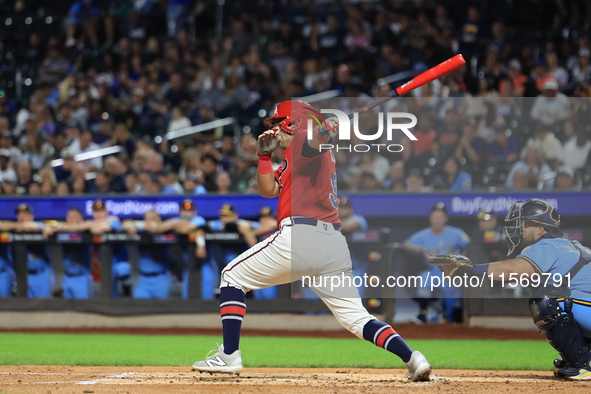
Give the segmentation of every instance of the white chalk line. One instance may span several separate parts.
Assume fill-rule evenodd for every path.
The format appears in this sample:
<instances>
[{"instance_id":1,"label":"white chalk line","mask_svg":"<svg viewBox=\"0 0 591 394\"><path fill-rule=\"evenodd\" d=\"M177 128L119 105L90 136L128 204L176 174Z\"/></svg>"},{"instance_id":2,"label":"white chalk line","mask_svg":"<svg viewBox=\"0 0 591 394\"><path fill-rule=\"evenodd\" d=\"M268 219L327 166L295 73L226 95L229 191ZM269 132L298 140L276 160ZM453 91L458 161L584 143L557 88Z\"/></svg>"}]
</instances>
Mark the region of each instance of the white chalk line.
<instances>
[{"instance_id":1,"label":"white chalk line","mask_svg":"<svg viewBox=\"0 0 591 394\"><path fill-rule=\"evenodd\" d=\"M137 372L126 372L118 374L107 376L106 378L90 380L88 381L80 381L75 383L75 384L86 385L90 385L112 380L117 379L124 378L131 375L137 374Z\"/></svg>"},{"instance_id":2,"label":"white chalk line","mask_svg":"<svg viewBox=\"0 0 591 394\"><path fill-rule=\"evenodd\" d=\"M94 375L105 376L105 378L96 379L83 381L54 381L34 382L30 382L8 383L9 384L53 384L72 384L91 385L104 382L111 381L119 380L126 377L133 375L138 374L138 372L126 372L118 374L113 375L103 374L92 374ZM90 375L87 373L22 373L15 373L1 372L0 374L7 375L32 375L55 376L86 375Z\"/></svg>"}]
</instances>

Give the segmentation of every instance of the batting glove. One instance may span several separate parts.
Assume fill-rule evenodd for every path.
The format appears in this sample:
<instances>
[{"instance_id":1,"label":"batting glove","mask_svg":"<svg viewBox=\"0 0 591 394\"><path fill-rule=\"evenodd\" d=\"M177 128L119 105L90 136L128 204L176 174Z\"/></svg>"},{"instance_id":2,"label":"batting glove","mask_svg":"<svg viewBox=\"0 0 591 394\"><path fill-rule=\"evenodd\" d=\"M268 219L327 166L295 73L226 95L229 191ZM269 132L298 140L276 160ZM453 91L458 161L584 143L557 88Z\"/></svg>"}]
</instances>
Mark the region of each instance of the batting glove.
<instances>
[{"instance_id":1,"label":"batting glove","mask_svg":"<svg viewBox=\"0 0 591 394\"><path fill-rule=\"evenodd\" d=\"M257 153L262 156L269 155L274 151L282 137L276 131L272 130L267 130L258 137L257 142Z\"/></svg>"},{"instance_id":2,"label":"batting glove","mask_svg":"<svg viewBox=\"0 0 591 394\"><path fill-rule=\"evenodd\" d=\"M323 139L327 141L334 136L338 134L339 126L339 122L337 117L331 117L324 120L324 125L318 128L318 135Z\"/></svg>"}]
</instances>

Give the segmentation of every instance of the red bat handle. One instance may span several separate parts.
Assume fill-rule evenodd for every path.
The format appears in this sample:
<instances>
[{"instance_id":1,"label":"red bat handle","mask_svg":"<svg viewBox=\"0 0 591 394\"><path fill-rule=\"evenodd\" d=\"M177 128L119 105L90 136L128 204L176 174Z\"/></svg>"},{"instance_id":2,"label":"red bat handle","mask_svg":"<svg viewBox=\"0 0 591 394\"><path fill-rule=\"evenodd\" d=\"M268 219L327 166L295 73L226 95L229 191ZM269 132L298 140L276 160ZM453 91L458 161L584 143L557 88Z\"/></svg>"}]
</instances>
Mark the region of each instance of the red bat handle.
<instances>
[{"instance_id":1,"label":"red bat handle","mask_svg":"<svg viewBox=\"0 0 591 394\"><path fill-rule=\"evenodd\" d=\"M462 55L458 54L421 74L396 89L397 95L402 95L434 80L450 72L466 63L466 62Z\"/></svg>"}]
</instances>

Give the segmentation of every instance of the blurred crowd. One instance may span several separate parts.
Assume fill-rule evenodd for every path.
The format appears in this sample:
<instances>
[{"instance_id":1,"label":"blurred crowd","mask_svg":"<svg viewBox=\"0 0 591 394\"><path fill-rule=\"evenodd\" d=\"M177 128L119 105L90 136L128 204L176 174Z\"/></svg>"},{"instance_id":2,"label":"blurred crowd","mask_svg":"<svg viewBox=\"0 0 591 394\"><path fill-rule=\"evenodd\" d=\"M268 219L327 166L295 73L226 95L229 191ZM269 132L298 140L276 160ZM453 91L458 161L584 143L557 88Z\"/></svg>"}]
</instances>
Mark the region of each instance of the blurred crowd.
<instances>
[{"instance_id":1,"label":"blurred crowd","mask_svg":"<svg viewBox=\"0 0 591 394\"><path fill-rule=\"evenodd\" d=\"M388 103L375 111L405 110L417 115L416 142L401 135L386 143L404 146L403 152L354 153L343 149L337 152L340 190L393 191L468 190L478 188L490 190L584 190L590 187L589 99L591 83L591 43L588 35L586 2L565 0L485 2L417 0L363 1L344 0L226 1L223 7L210 0L17 1L1 1L0 42L0 178L3 195L31 195L101 193L159 194L256 193L256 138L263 130L262 121L277 102L331 90L362 104L459 52L468 60L464 67L414 92L410 97ZM172 139L174 132L232 116L235 123ZM362 132L369 134L378 127L375 112L362 119ZM282 162L282 152L277 150L274 159L277 166ZM97 149L118 147L106 156Z\"/></svg>"}]
</instances>

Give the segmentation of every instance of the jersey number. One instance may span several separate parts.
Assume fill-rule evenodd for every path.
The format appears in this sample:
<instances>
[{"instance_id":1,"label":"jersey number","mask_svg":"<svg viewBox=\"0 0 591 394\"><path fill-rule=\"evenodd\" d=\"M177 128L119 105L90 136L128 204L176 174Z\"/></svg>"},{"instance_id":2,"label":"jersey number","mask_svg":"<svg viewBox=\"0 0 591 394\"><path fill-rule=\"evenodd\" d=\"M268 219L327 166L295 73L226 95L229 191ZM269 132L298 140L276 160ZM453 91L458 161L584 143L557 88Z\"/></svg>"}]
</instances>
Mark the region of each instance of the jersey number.
<instances>
[{"instance_id":1,"label":"jersey number","mask_svg":"<svg viewBox=\"0 0 591 394\"><path fill-rule=\"evenodd\" d=\"M278 178L277 176L276 181L279 185L279 188L280 192L283 186L281 182L282 175L283 175L288 168L289 164L287 160L288 159L284 159L282 167L278 173Z\"/></svg>"},{"instance_id":2,"label":"jersey number","mask_svg":"<svg viewBox=\"0 0 591 394\"><path fill-rule=\"evenodd\" d=\"M331 203L332 206L336 209L338 209L338 201L337 197L338 193L337 184L337 174L333 173L331 177L332 193L329 193L329 199Z\"/></svg>"}]
</instances>

